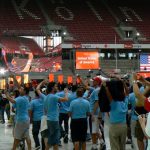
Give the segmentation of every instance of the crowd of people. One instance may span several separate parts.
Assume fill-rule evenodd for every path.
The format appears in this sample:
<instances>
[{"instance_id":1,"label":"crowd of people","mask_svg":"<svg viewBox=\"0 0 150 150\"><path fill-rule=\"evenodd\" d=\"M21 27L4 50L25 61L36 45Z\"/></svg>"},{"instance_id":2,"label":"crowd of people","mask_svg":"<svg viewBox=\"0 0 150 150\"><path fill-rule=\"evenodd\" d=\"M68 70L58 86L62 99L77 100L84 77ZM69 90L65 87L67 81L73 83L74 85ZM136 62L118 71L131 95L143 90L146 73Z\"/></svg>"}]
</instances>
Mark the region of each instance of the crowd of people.
<instances>
[{"instance_id":1,"label":"crowd of people","mask_svg":"<svg viewBox=\"0 0 150 150\"><path fill-rule=\"evenodd\" d=\"M138 74L134 73L132 79L132 80L121 78L117 76L111 76L107 81L103 81L100 77L94 77L92 85L88 80L79 79L80 83L72 84L50 82L46 79L33 88L35 95L33 99L29 95L30 88L26 86L21 86L17 81L14 75L11 75L14 82L14 87L6 90L2 91L0 95L0 110L2 123L5 123L4 114L5 110L7 114L8 120L14 120L13 134L14 140L12 150L16 150L21 141L25 140L27 144L28 150L32 149L29 131L31 123L32 125L32 133L35 145L35 149L49 150L51 148L58 150L61 144L62 138L64 143L68 143L69 139L73 144L74 150L80 150L78 149L86 150L86 141L92 138L92 143L91 150L106 150L104 129L105 121L105 117L109 118L109 138L111 150L125 150L126 144L128 142L132 144L132 148L136 150L150 150L150 83L149 79L145 79Z\"/></svg>"}]
</instances>

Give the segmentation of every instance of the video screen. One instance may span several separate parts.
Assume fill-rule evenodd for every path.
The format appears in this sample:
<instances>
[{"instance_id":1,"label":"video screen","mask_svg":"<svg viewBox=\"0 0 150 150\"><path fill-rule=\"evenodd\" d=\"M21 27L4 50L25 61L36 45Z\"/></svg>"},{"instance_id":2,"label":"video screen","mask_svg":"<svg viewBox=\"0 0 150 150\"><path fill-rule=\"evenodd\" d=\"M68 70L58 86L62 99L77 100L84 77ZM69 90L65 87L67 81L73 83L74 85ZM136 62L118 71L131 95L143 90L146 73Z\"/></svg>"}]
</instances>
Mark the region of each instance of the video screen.
<instances>
[{"instance_id":1,"label":"video screen","mask_svg":"<svg viewBox=\"0 0 150 150\"><path fill-rule=\"evenodd\" d=\"M98 51L94 50L96 51L91 50L93 51L84 51L80 50L82 51L77 50L76 53L76 69L81 69L85 70L88 69L92 70L101 68L100 67L99 60L99 55Z\"/></svg>"}]
</instances>

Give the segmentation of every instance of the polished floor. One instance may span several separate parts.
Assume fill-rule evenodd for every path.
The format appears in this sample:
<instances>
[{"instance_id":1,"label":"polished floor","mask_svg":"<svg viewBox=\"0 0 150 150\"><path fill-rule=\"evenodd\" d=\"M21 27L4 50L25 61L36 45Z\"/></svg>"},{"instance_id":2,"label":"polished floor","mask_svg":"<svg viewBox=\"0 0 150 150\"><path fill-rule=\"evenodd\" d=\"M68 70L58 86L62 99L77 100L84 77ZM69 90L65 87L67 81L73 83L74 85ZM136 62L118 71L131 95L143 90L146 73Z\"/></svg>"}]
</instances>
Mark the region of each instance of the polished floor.
<instances>
[{"instance_id":1,"label":"polished floor","mask_svg":"<svg viewBox=\"0 0 150 150\"><path fill-rule=\"evenodd\" d=\"M8 125L7 120L5 124L0 124L0 150L11 150L13 141L12 131L12 127ZM105 132L106 142L107 150L110 150L110 147L108 135L108 121L106 120L105 128ZM73 150L73 147L71 142L70 142L67 144L63 144L63 143L62 141L62 146L58 148L61 150ZM87 142L87 150L91 150L91 142ZM131 145L127 145L127 146L126 150L131 150ZM33 149L34 150L34 144L33 140L32 135L31 136L32 141L32 145ZM31 131L30 133L31 134Z\"/></svg>"}]
</instances>

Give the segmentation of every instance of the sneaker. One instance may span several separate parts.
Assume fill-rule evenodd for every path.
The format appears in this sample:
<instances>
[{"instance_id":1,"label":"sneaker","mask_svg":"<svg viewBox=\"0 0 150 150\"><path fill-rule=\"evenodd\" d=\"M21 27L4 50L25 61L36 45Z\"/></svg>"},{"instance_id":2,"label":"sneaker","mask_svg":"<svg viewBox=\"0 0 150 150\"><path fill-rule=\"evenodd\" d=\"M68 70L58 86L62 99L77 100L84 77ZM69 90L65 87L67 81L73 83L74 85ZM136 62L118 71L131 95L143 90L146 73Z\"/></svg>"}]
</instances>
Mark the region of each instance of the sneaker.
<instances>
[{"instance_id":1,"label":"sneaker","mask_svg":"<svg viewBox=\"0 0 150 150\"><path fill-rule=\"evenodd\" d=\"M126 144L132 144L132 143L131 139L127 139Z\"/></svg>"},{"instance_id":2,"label":"sneaker","mask_svg":"<svg viewBox=\"0 0 150 150\"><path fill-rule=\"evenodd\" d=\"M63 142L64 140L64 143L68 143L68 134L65 134L64 138Z\"/></svg>"},{"instance_id":3,"label":"sneaker","mask_svg":"<svg viewBox=\"0 0 150 150\"><path fill-rule=\"evenodd\" d=\"M100 146L100 150L106 150L106 146L105 143L101 143Z\"/></svg>"},{"instance_id":4,"label":"sneaker","mask_svg":"<svg viewBox=\"0 0 150 150\"><path fill-rule=\"evenodd\" d=\"M25 150L25 144L22 140L19 145L20 149L21 150Z\"/></svg>"},{"instance_id":5,"label":"sneaker","mask_svg":"<svg viewBox=\"0 0 150 150\"><path fill-rule=\"evenodd\" d=\"M61 146L62 146L61 141L60 141L58 145Z\"/></svg>"},{"instance_id":6,"label":"sneaker","mask_svg":"<svg viewBox=\"0 0 150 150\"><path fill-rule=\"evenodd\" d=\"M40 150L40 146L39 146L34 149L36 150Z\"/></svg>"},{"instance_id":7,"label":"sneaker","mask_svg":"<svg viewBox=\"0 0 150 150\"><path fill-rule=\"evenodd\" d=\"M97 146L95 145L93 145L91 149L92 150L98 150Z\"/></svg>"},{"instance_id":8,"label":"sneaker","mask_svg":"<svg viewBox=\"0 0 150 150\"><path fill-rule=\"evenodd\" d=\"M91 139L91 135L89 134L87 134L86 139L86 141L90 141Z\"/></svg>"}]
</instances>

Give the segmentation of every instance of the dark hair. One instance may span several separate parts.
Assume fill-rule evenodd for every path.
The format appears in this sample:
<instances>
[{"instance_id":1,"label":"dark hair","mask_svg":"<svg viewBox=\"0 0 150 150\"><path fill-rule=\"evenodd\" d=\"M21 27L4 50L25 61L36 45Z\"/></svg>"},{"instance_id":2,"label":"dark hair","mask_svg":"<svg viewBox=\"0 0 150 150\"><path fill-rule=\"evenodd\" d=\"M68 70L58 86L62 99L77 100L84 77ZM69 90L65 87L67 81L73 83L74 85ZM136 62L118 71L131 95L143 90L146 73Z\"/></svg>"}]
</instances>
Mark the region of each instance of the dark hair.
<instances>
[{"instance_id":1,"label":"dark hair","mask_svg":"<svg viewBox=\"0 0 150 150\"><path fill-rule=\"evenodd\" d=\"M48 83L47 87L47 91L45 92L49 93L52 92L53 89L56 83L55 82L52 82Z\"/></svg>"},{"instance_id":2,"label":"dark hair","mask_svg":"<svg viewBox=\"0 0 150 150\"><path fill-rule=\"evenodd\" d=\"M84 93L83 88L78 88L76 93L77 95L77 97L82 97Z\"/></svg>"},{"instance_id":3,"label":"dark hair","mask_svg":"<svg viewBox=\"0 0 150 150\"><path fill-rule=\"evenodd\" d=\"M20 93L19 94L19 90L14 90L14 96L15 98L19 97Z\"/></svg>"},{"instance_id":4,"label":"dark hair","mask_svg":"<svg viewBox=\"0 0 150 150\"><path fill-rule=\"evenodd\" d=\"M109 100L107 96L105 87L102 85L98 95L99 99L98 101L101 112L109 112L110 110L110 104Z\"/></svg>"},{"instance_id":5,"label":"dark hair","mask_svg":"<svg viewBox=\"0 0 150 150\"><path fill-rule=\"evenodd\" d=\"M77 88L77 85L72 85L72 92L76 92Z\"/></svg>"},{"instance_id":6,"label":"dark hair","mask_svg":"<svg viewBox=\"0 0 150 150\"><path fill-rule=\"evenodd\" d=\"M58 87L59 91L63 91L67 86L67 84L65 83L61 83L63 84L58 83Z\"/></svg>"},{"instance_id":7,"label":"dark hair","mask_svg":"<svg viewBox=\"0 0 150 150\"><path fill-rule=\"evenodd\" d=\"M132 93L133 91L133 85L132 85L129 90L129 93ZM142 83L138 82L137 83L138 87L141 88L142 87Z\"/></svg>"},{"instance_id":8,"label":"dark hair","mask_svg":"<svg viewBox=\"0 0 150 150\"><path fill-rule=\"evenodd\" d=\"M124 89L124 85L122 81L121 80L117 80L116 79L112 80L108 82L107 81L107 85L111 94L114 101L124 101L125 95Z\"/></svg>"},{"instance_id":9,"label":"dark hair","mask_svg":"<svg viewBox=\"0 0 150 150\"><path fill-rule=\"evenodd\" d=\"M26 95L28 95L30 91L28 87L25 86L23 87Z\"/></svg>"}]
</instances>

